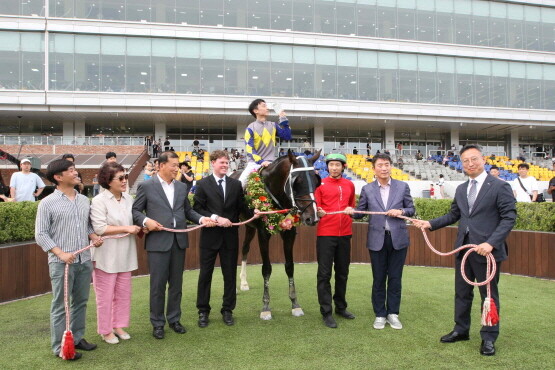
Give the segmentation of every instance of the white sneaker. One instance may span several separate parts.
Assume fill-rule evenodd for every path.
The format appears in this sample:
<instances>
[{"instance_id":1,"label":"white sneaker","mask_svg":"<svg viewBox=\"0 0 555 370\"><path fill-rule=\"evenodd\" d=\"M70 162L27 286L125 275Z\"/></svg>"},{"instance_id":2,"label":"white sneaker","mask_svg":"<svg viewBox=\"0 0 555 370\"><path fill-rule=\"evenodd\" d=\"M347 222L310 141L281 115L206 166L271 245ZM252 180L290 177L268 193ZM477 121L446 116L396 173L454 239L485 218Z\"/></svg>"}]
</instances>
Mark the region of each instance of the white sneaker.
<instances>
[{"instance_id":1,"label":"white sneaker","mask_svg":"<svg viewBox=\"0 0 555 370\"><path fill-rule=\"evenodd\" d=\"M398 315L396 314L390 314L388 315L387 316L387 321L393 329L398 329L398 330L403 328L402 324L398 318Z\"/></svg>"},{"instance_id":2,"label":"white sneaker","mask_svg":"<svg viewBox=\"0 0 555 370\"><path fill-rule=\"evenodd\" d=\"M386 320L386 318L384 317L376 317L376 318L373 324L374 329L380 330L385 328Z\"/></svg>"}]
</instances>

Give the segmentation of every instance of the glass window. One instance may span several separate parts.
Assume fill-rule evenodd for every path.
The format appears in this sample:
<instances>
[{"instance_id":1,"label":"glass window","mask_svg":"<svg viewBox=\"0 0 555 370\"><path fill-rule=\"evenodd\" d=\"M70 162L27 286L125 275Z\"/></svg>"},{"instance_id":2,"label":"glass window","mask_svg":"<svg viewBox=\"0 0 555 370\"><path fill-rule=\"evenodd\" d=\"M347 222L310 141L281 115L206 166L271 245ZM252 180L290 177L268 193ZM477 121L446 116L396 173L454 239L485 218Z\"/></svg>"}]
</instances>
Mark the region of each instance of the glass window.
<instances>
[{"instance_id":1,"label":"glass window","mask_svg":"<svg viewBox=\"0 0 555 370\"><path fill-rule=\"evenodd\" d=\"M179 1L176 0L176 23L181 24L198 25L200 12L199 7L199 0L195 0Z\"/></svg>"},{"instance_id":2,"label":"glass window","mask_svg":"<svg viewBox=\"0 0 555 370\"><path fill-rule=\"evenodd\" d=\"M411 54L403 54L398 54L399 72L399 101L415 103L417 102L417 68L418 64L417 59L417 55Z\"/></svg>"},{"instance_id":3,"label":"glass window","mask_svg":"<svg viewBox=\"0 0 555 370\"><path fill-rule=\"evenodd\" d=\"M98 5L99 1L96 1L97 4L95 4L90 8L97 7L98 9L98 15L99 19L120 20L125 20L126 14L125 0L102 0ZM92 9L92 14L95 14L96 9ZM76 2L76 6L79 6L79 2ZM94 17L88 16L86 18L92 18Z\"/></svg>"},{"instance_id":4,"label":"glass window","mask_svg":"<svg viewBox=\"0 0 555 370\"><path fill-rule=\"evenodd\" d=\"M175 63L176 59L176 40L170 39L152 38L151 78L152 90L155 93L176 93L176 67Z\"/></svg>"},{"instance_id":5,"label":"glass window","mask_svg":"<svg viewBox=\"0 0 555 370\"><path fill-rule=\"evenodd\" d=\"M378 101L378 65L377 52L373 51L358 51L358 81L359 99L361 100Z\"/></svg>"},{"instance_id":6,"label":"glass window","mask_svg":"<svg viewBox=\"0 0 555 370\"><path fill-rule=\"evenodd\" d=\"M337 66L338 84L338 99L357 100L357 86L358 82L357 75L357 52L354 50L343 50L339 49L337 52L337 60L338 68Z\"/></svg>"},{"instance_id":7,"label":"glass window","mask_svg":"<svg viewBox=\"0 0 555 370\"><path fill-rule=\"evenodd\" d=\"M151 60L151 43L152 39L148 38L128 37L127 40L126 71L126 92L151 92L150 70Z\"/></svg>"},{"instance_id":8,"label":"glass window","mask_svg":"<svg viewBox=\"0 0 555 370\"><path fill-rule=\"evenodd\" d=\"M225 43L224 48L225 70L225 94L232 95L247 95L247 75L248 71L247 64L247 45L239 43Z\"/></svg>"},{"instance_id":9,"label":"glass window","mask_svg":"<svg viewBox=\"0 0 555 370\"><path fill-rule=\"evenodd\" d=\"M0 14L11 15L20 15L19 2L17 1L0 1Z\"/></svg>"},{"instance_id":10,"label":"glass window","mask_svg":"<svg viewBox=\"0 0 555 370\"><path fill-rule=\"evenodd\" d=\"M507 47L507 43L506 39L507 33L507 4L500 3L496 2L491 2L490 5L491 16L489 19L490 46L497 47Z\"/></svg>"},{"instance_id":11,"label":"glass window","mask_svg":"<svg viewBox=\"0 0 555 370\"><path fill-rule=\"evenodd\" d=\"M267 96L271 95L270 80L271 77L270 46L261 44L249 44L248 47L248 95L259 96Z\"/></svg>"},{"instance_id":12,"label":"glass window","mask_svg":"<svg viewBox=\"0 0 555 370\"><path fill-rule=\"evenodd\" d=\"M270 0L248 0L248 27L252 28L256 28L265 29L269 28L270 22Z\"/></svg>"},{"instance_id":13,"label":"glass window","mask_svg":"<svg viewBox=\"0 0 555 370\"><path fill-rule=\"evenodd\" d=\"M422 103L436 104L438 103L436 90L437 78L436 57L428 55L418 55L418 101Z\"/></svg>"},{"instance_id":14,"label":"glass window","mask_svg":"<svg viewBox=\"0 0 555 370\"><path fill-rule=\"evenodd\" d=\"M241 27L246 28L248 15L247 6L248 0L224 0L224 26L229 27Z\"/></svg>"},{"instance_id":15,"label":"glass window","mask_svg":"<svg viewBox=\"0 0 555 370\"><path fill-rule=\"evenodd\" d=\"M472 44L474 45L489 46L489 34L488 30L489 14L489 2L481 1L473 1L472 14L473 14L472 21Z\"/></svg>"},{"instance_id":16,"label":"glass window","mask_svg":"<svg viewBox=\"0 0 555 370\"><path fill-rule=\"evenodd\" d=\"M20 2L21 4L21 15L25 15L36 16L44 17L45 16L44 9L44 0L25 0Z\"/></svg>"},{"instance_id":17,"label":"glass window","mask_svg":"<svg viewBox=\"0 0 555 370\"><path fill-rule=\"evenodd\" d=\"M396 0L378 0L377 17L377 36L384 38L397 38L396 11Z\"/></svg>"},{"instance_id":18,"label":"glass window","mask_svg":"<svg viewBox=\"0 0 555 370\"><path fill-rule=\"evenodd\" d=\"M314 55L314 48L308 47L300 47L295 46L293 49L294 71L293 88L295 97L314 97L314 66L315 62Z\"/></svg>"},{"instance_id":19,"label":"glass window","mask_svg":"<svg viewBox=\"0 0 555 370\"><path fill-rule=\"evenodd\" d=\"M177 40L176 47L176 88L178 93L185 94L196 94L200 93L200 42L195 40Z\"/></svg>"},{"instance_id":20,"label":"glass window","mask_svg":"<svg viewBox=\"0 0 555 370\"><path fill-rule=\"evenodd\" d=\"M434 41L435 27L435 15L434 2L427 0L417 0L417 39L423 41Z\"/></svg>"},{"instance_id":21,"label":"glass window","mask_svg":"<svg viewBox=\"0 0 555 370\"><path fill-rule=\"evenodd\" d=\"M416 39L416 0L410 0L408 1L404 1L399 3L397 12L398 22L398 34L399 38L404 39Z\"/></svg>"},{"instance_id":22,"label":"glass window","mask_svg":"<svg viewBox=\"0 0 555 370\"><path fill-rule=\"evenodd\" d=\"M540 38L541 18L540 7L526 6L524 7L525 29L525 48L531 50L541 50L540 45Z\"/></svg>"},{"instance_id":23,"label":"glass window","mask_svg":"<svg viewBox=\"0 0 555 370\"><path fill-rule=\"evenodd\" d=\"M315 10L314 14L315 24L314 32L328 33L332 34L336 33L335 24L335 0L315 0Z\"/></svg>"},{"instance_id":24,"label":"glass window","mask_svg":"<svg viewBox=\"0 0 555 370\"><path fill-rule=\"evenodd\" d=\"M399 76L397 54L385 52L378 54L379 76L379 100L384 101L399 101L398 92L398 82Z\"/></svg>"},{"instance_id":25,"label":"glass window","mask_svg":"<svg viewBox=\"0 0 555 370\"><path fill-rule=\"evenodd\" d=\"M125 64L126 42L125 37L105 36L101 36L101 67L100 71L101 81L101 91L125 92Z\"/></svg>"},{"instance_id":26,"label":"glass window","mask_svg":"<svg viewBox=\"0 0 555 370\"><path fill-rule=\"evenodd\" d=\"M502 61L492 61L492 74L493 86L492 90L493 100L493 105L497 107L508 107L508 93L509 87L508 83L509 69L509 63Z\"/></svg>"},{"instance_id":27,"label":"glass window","mask_svg":"<svg viewBox=\"0 0 555 370\"><path fill-rule=\"evenodd\" d=\"M73 84L74 72L74 35L68 34L56 34L54 33L50 35L49 66L49 87L51 90L64 91L72 91L76 89Z\"/></svg>"},{"instance_id":28,"label":"glass window","mask_svg":"<svg viewBox=\"0 0 555 370\"><path fill-rule=\"evenodd\" d=\"M74 16L73 11L74 0L59 0L55 1L50 1L49 12L50 17L65 17L70 18ZM3 12L2 9L3 5L0 5L0 14L9 14ZM5 3L14 3L16 2L8 1Z\"/></svg>"},{"instance_id":29,"label":"glass window","mask_svg":"<svg viewBox=\"0 0 555 370\"><path fill-rule=\"evenodd\" d=\"M223 42L215 41L201 41L201 94L215 94L220 95L224 94L224 83L225 69L223 57L224 50L223 46Z\"/></svg>"},{"instance_id":30,"label":"glass window","mask_svg":"<svg viewBox=\"0 0 555 370\"><path fill-rule=\"evenodd\" d=\"M466 58L456 58L455 63L457 74L457 105L473 105L473 60Z\"/></svg>"},{"instance_id":31,"label":"glass window","mask_svg":"<svg viewBox=\"0 0 555 370\"><path fill-rule=\"evenodd\" d=\"M469 0L458 0L454 3L455 7L455 39L456 43L461 44L471 44L471 16L472 2Z\"/></svg>"},{"instance_id":32,"label":"glass window","mask_svg":"<svg viewBox=\"0 0 555 370\"><path fill-rule=\"evenodd\" d=\"M525 63L515 63L511 62L509 65L509 74L510 78L509 93L509 106L516 108L527 108L526 93L526 79L525 81L526 72Z\"/></svg>"},{"instance_id":33,"label":"glass window","mask_svg":"<svg viewBox=\"0 0 555 370\"><path fill-rule=\"evenodd\" d=\"M92 19L102 19L100 14L101 12L100 0L83 0L76 4L74 12L76 18Z\"/></svg>"},{"instance_id":34,"label":"glass window","mask_svg":"<svg viewBox=\"0 0 555 370\"><path fill-rule=\"evenodd\" d=\"M507 26L508 30L507 39L508 47L511 48L522 49L524 44L524 33L523 29L524 23L524 10L522 5L512 4L507 4L507 13L508 17Z\"/></svg>"},{"instance_id":35,"label":"glass window","mask_svg":"<svg viewBox=\"0 0 555 370\"><path fill-rule=\"evenodd\" d=\"M336 63L336 49L318 48L315 51L316 66L315 67L315 98L325 98L330 99L337 98L336 81L337 76Z\"/></svg>"},{"instance_id":36,"label":"glass window","mask_svg":"<svg viewBox=\"0 0 555 370\"><path fill-rule=\"evenodd\" d=\"M487 60L476 59L474 62L474 76L475 98L476 105L481 106L493 106L490 92L491 90L491 61Z\"/></svg>"},{"instance_id":37,"label":"glass window","mask_svg":"<svg viewBox=\"0 0 555 370\"><path fill-rule=\"evenodd\" d=\"M555 65L543 65L544 87L544 101L545 101L544 105L545 109L555 110Z\"/></svg>"},{"instance_id":38,"label":"glass window","mask_svg":"<svg viewBox=\"0 0 555 370\"><path fill-rule=\"evenodd\" d=\"M292 30L293 8L293 0L271 0L270 4L271 10L271 28L279 30Z\"/></svg>"},{"instance_id":39,"label":"glass window","mask_svg":"<svg viewBox=\"0 0 555 370\"><path fill-rule=\"evenodd\" d=\"M157 0L152 2L152 8L151 12L152 16L152 21L159 23L176 23L176 0Z\"/></svg>"},{"instance_id":40,"label":"glass window","mask_svg":"<svg viewBox=\"0 0 555 370\"><path fill-rule=\"evenodd\" d=\"M25 32L21 34L21 64L22 62L21 73L22 89L35 90L44 90L44 34Z\"/></svg>"},{"instance_id":41,"label":"glass window","mask_svg":"<svg viewBox=\"0 0 555 370\"><path fill-rule=\"evenodd\" d=\"M272 71L271 84L272 96L293 96L293 64L292 47L283 45L271 45L271 65Z\"/></svg>"},{"instance_id":42,"label":"glass window","mask_svg":"<svg viewBox=\"0 0 555 370\"><path fill-rule=\"evenodd\" d=\"M541 49L545 51L555 51L555 9L547 8L541 8L542 22L542 42Z\"/></svg>"},{"instance_id":43,"label":"glass window","mask_svg":"<svg viewBox=\"0 0 555 370\"><path fill-rule=\"evenodd\" d=\"M344 0L340 2L338 1L335 6L336 7L337 29L337 34L352 35L356 34L356 0Z\"/></svg>"},{"instance_id":44,"label":"glass window","mask_svg":"<svg viewBox=\"0 0 555 370\"><path fill-rule=\"evenodd\" d=\"M377 21L376 23L377 9L375 3L370 0L368 5L359 0L356 7L357 31L357 36L370 36L372 37L376 35Z\"/></svg>"},{"instance_id":45,"label":"glass window","mask_svg":"<svg viewBox=\"0 0 555 370\"><path fill-rule=\"evenodd\" d=\"M437 57L437 71L438 69L437 78L438 82L437 86L438 94L438 103L443 104L456 104L455 93L455 59L450 57Z\"/></svg>"},{"instance_id":46,"label":"glass window","mask_svg":"<svg viewBox=\"0 0 555 370\"><path fill-rule=\"evenodd\" d=\"M436 38L437 42L448 43L454 43L454 16L450 13L441 13L437 12L436 15ZM448 1L444 3L449 3Z\"/></svg>"},{"instance_id":47,"label":"glass window","mask_svg":"<svg viewBox=\"0 0 555 370\"><path fill-rule=\"evenodd\" d=\"M314 32L314 13L313 0L295 0L293 3L293 31L310 32Z\"/></svg>"},{"instance_id":48,"label":"glass window","mask_svg":"<svg viewBox=\"0 0 555 370\"><path fill-rule=\"evenodd\" d=\"M534 64L526 63L526 84L528 108L533 109L543 109L543 105L541 97L542 87L542 75L543 73L542 66L538 64Z\"/></svg>"},{"instance_id":49,"label":"glass window","mask_svg":"<svg viewBox=\"0 0 555 370\"><path fill-rule=\"evenodd\" d=\"M224 10L223 12L224 5L223 0L201 0L200 3L200 25L210 25L215 26L224 24Z\"/></svg>"},{"instance_id":50,"label":"glass window","mask_svg":"<svg viewBox=\"0 0 555 370\"><path fill-rule=\"evenodd\" d=\"M99 36L87 35L78 35L75 35L74 75L75 91L99 91L100 85L100 48L101 40Z\"/></svg>"},{"instance_id":51,"label":"glass window","mask_svg":"<svg viewBox=\"0 0 555 370\"><path fill-rule=\"evenodd\" d=\"M151 22L151 13L150 0L133 0L131 1L127 1L126 6L126 20L130 21L147 22Z\"/></svg>"}]
</instances>

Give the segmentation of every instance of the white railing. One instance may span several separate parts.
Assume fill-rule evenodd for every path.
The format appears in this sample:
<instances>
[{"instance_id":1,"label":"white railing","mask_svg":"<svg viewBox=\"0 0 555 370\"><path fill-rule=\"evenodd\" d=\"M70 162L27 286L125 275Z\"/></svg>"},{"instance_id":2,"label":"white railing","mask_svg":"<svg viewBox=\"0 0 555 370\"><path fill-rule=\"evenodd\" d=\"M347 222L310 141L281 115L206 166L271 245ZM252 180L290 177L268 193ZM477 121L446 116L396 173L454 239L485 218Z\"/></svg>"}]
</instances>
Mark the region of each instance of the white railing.
<instances>
[{"instance_id":1,"label":"white railing","mask_svg":"<svg viewBox=\"0 0 555 370\"><path fill-rule=\"evenodd\" d=\"M0 135L0 145L145 145L145 140L144 136L95 136L75 137L65 136L27 135Z\"/></svg>"}]
</instances>

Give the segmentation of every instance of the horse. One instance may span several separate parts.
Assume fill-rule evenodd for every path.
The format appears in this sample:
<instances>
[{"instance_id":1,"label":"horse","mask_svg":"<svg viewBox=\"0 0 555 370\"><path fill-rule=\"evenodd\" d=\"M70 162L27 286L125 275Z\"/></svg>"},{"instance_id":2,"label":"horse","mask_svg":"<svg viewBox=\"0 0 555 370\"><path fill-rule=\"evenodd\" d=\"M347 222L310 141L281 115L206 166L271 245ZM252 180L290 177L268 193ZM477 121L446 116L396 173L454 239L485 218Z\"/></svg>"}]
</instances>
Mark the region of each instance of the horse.
<instances>
[{"instance_id":1,"label":"horse","mask_svg":"<svg viewBox=\"0 0 555 370\"><path fill-rule=\"evenodd\" d=\"M321 180L314 170L313 163L319 158L321 150L317 152L310 158L303 156L295 157L289 149L287 155L280 157L268 166L260 171L266 190L272 199L274 206L278 209L291 209L299 215L302 225L315 226L319 220L313 191L320 185ZM269 243L271 235L267 230L263 221L260 218L246 225L245 237L242 247L242 261L240 277L241 281L240 289L244 291L250 290L246 279L246 264L251 242L257 233L262 262L262 274L264 282L263 305L260 315L261 320L272 320L270 305L269 282L272 271L272 267L269 255ZM292 303L292 315L297 317L305 315L297 299L294 277L293 247L296 236L296 227L280 232L283 244L285 259L285 269L289 282L289 297ZM231 176L235 178L240 177L240 172L238 171Z\"/></svg>"}]
</instances>

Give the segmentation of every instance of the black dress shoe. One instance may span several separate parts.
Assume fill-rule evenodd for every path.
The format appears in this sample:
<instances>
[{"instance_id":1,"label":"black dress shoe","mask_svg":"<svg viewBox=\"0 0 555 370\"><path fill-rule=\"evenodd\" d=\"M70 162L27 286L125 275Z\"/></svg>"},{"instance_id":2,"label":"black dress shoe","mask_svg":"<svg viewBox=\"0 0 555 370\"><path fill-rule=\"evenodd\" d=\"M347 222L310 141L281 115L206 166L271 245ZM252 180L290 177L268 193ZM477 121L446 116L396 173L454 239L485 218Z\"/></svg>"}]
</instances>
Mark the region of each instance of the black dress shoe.
<instances>
[{"instance_id":1,"label":"black dress shoe","mask_svg":"<svg viewBox=\"0 0 555 370\"><path fill-rule=\"evenodd\" d=\"M230 326L234 325L234 320L231 311L225 311L223 312L222 313L222 317L223 321L226 325Z\"/></svg>"},{"instance_id":2,"label":"black dress shoe","mask_svg":"<svg viewBox=\"0 0 555 370\"><path fill-rule=\"evenodd\" d=\"M480 354L483 355L487 356L491 356L495 355L496 350L495 349L494 342L492 341L487 341L483 340L481 344L480 350Z\"/></svg>"},{"instance_id":3,"label":"black dress shoe","mask_svg":"<svg viewBox=\"0 0 555 370\"><path fill-rule=\"evenodd\" d=\"M73 358L71 359L67 359L70 361L75 361L81 358L82 356L82 354L78 352L75 352L75 354ZM58 355L60 354L55 354L55 356L61 359L62 358Z\"/></svg>"},{"instance_id":4,"label":"black dress shoe","mask_svg":"<svg viewBox=\"0 0 555 370\"><path fill-rule=\"evenodd\" d=\"M455 331L453 331L448 334L441 337L440 341L443 343L453 343L458 341L469 340L469 335L467 334L462 334Z\"/></svg>"},{"instance_id":5,"label":"black dress shoe","mask_svg":"<svg viewBox=\"0 0 555 370\"><path fill-rule=\"evenodd\" d=\"M208 326L209 322L209 313L207 312L200 312L199 314L198 325L200 328L204 328Z\"/></svg>"},{"instance_id":6,"label":"black dress shoe","mask_svg":"<svg viewBox=\"0 0 555 370\"><path fill-rule=\"evenodd\" d=\"M175 332L179 334L183 334L187 332L184 326L183 327L179 321L169 324L170 328Z\"/></svg>"},{"instance_id":7,"label":"black dress shoe","mask_svg":"<svg viewBox=\"0 0 555 370\"><path fill-rule=\"evenodd\" d=\"M337 328L337 324L335 320L331 314L329 315L323 316L323 321L325 325L329 328Z\"/></svg>"},{"instance_id":8,"label":"black dress shoe","mask_svg":"<svg viewBox=\"0 0 555 370\"><path fill-rule=\"evenodd\" d=\"M352 313L346 310L336 310L336 314L346 319L355 319L355 315Z\"/></svg>"},{"instance_id":9,"label":"black dress shoe","mask_svg":"<svg viewBox=\"0 0 555 370\"><path fill-rule=\"evenodd\" d=\"M78 342L75 346L76 349L80 349L86 351L91 351L96 349L98 345L87 342L84 338L82 338L79 343Z\"/></svg>"},{"instance_id":10,"label":"black dress shoe","mask_svg":"<svg viewBox=\"0 0 555 370\"><path fill-rule=\"evenodd\" d=\"M162 326L156 326L158 327L153 327L153 336L157 339L164 339L165 334L164 331L164 327Z\"/></svg>"}]
</instances>

